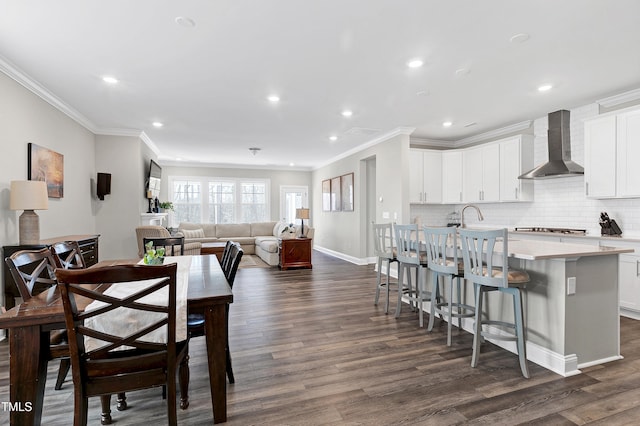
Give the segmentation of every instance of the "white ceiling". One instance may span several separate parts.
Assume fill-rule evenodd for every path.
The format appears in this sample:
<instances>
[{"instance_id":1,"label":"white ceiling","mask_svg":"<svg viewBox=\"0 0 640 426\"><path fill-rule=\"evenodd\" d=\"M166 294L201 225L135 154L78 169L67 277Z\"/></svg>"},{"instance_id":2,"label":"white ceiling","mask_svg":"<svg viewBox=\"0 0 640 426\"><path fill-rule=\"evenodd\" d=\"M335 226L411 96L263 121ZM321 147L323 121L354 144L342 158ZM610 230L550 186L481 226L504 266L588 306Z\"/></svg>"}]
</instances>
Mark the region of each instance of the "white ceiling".
<instances>
[{"instance_id":1,"label":"white ceiling","mask_svg":"<svg viewBox=\"0 0 640 426\"><path fill-rule=\"evenodd\" d=\"M458 0L120 0L99 1L76 0L0 0L0 70L46 89L50 100L63 106L94 132L118 134L143 131L157 147L162 162L183 158L186 162L271 167L315 168L397 128L416 128L411 137L454 142L461 139L595 101L600 98L640 87L640 0L486 0L480 1ZM193 19L195 27L183 27L174 21L179 16ZM412 58L424 59L423 67L412 70L405 65ZM121 82L111 87L101 81L103 75L114 75ZM525 43L510 42L511 37L522 32L531 36ZM282 100L274 106L265 98L275 92ZM543 83L553 84L553 89L542 94L536 90ZM351 119L340 116L343 108L354 111ZM249 147L262 148L258 155L252 157ZM153 120L165 123L160 130L152 126ZM446 119L454 123L447 129L441 125ZM455 74L460 69L469 70L466 75ZM331 142L328 136L336 134L339 140Z\"/></svg>"}]
</instances>

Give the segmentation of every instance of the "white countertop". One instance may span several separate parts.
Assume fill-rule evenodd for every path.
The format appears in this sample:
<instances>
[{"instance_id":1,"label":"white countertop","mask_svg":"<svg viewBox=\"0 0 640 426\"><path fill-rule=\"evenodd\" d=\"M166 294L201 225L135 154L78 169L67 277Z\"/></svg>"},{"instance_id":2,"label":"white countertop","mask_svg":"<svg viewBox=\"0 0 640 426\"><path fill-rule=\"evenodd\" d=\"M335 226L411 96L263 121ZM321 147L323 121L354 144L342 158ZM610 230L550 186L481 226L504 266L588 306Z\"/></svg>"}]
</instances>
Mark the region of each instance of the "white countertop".
<instances>
[{"instance_id":1,"label":"white countertop","mask_svg":"<svg viewBox=\"0 0 640 426\"><path fill-rule=\"evenodd\" d=\"M588 256L594 256L609 255L634 252L633 248L623 248L600 246L594 246L582 244L576 244L561 242L555 242L535 240L517 240L517 234L512 233L509 239L508 246L509 256L514 258L528 260L536 260L560 258L572 258Z\"/></svg>"},{"instance_id":2,"label":"white countertop","mask_svg":"<svg viewBox=\"0 0 640 426\"><path fill-rule=\"evenodd\" d=\"M553 237L576 238L588 240L595 240L599 241L601 240L614 243L617 241L630 242L636 243L640 242L640 237L634 236L620 236L622 237L606 236L591 234L582 235L576 234L550 233L533 232L521 231L517 231L510 229L509 234L515 238L520 234L537 236L542 237Z\"/></svg>"}]
</instances>

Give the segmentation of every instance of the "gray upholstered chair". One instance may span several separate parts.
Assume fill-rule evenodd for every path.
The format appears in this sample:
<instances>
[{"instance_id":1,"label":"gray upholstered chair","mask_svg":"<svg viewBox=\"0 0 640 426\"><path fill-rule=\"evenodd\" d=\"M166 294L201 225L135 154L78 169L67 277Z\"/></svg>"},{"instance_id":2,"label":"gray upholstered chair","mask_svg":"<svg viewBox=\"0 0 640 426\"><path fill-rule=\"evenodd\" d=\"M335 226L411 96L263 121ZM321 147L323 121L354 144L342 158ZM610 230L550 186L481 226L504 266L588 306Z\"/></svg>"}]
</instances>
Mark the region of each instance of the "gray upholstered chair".
<instances>
[{"instance_id":1,"label":"gray upholstered chair","mask_svg":"<svg viewBox=\"0 0 640 426\"><path fill-rule=\"evenodd\" d=\"M146 226L140 226L136 228L136 234L138 246L138 256L142 258L145 252L143 238L171 238L171 235L167 229L161 226L153 225L148 225ZM184 255L201 255L201 248L202 244L199 242L190 242L184 244Z\"/></svg>"},{"instance_id":2,"label":"gray upholstered chair","mask_svg":"<svg viewBox=\"0 0 640 426\"><path fill-rule=\"evenodd\" d=\"M409 225L395 225L396 245L398 268L398 288L404 288L403 280L406 271L407 283L407 294L411 307L415 305L419 313L420 328L424 325L422 305L424 301L432 301L440 297L436 294L434 295L424 288L424 275L428 266L425 246L419 237L421 233L418 224L413 224ZM399 290L396 312L396 318L400 316L403 292ZM415 270L415 289L412 288L411 277L411 271Z\"/></svg>"},{"instance_id":3,"label":"gray upholstered chair","mask_svg":"<svg viewBox=\"0 0 640 426\"><path fill-rule=\"evenodd\" d=\"M529 379L529 373L526 354L526 340L521 289L530 280L527 272L511 269L508 265L508 234L506 229L481 231L464 229L460 229L461 249L463 255L465 279L474 283L476 304L472 360L470 366L475 367L478 361L482 337L498 340L516 341L521 370L524 377ZM514 307L514 322L484 319L482 306L485 292L497 291L512 296ZM507 334L495 332L505 328L515 334ZM491 327L483 331L483 325Z\"/></svg>"},{"instance_id":4,"label":"gray upholstered chair","mask_svg":"<svg viewBox=\"0 0 640 426\"><path fill-rule=\"evenodd\" d=\"M374 305L377 306L379 299L381 289L386 291L385 314L388 313L389 304L390 282L390 268L392 262L397 262L396 253L393 242L393 234L392 223L376 224L372 224L374 244L374 252L377 257L377 284ZM386 278L382 283L382 270L383 264L386 264Z\"/></svg>"},{"instance_id":5,"label":"gray upholstered chair","mask_svg":"<svg viewBox=\"0 0 640 426\"><path fill-rule=\"evenodd\" d=\"M458 318L458 328L461 328L461 317L473 317L475 313L475 306L462 303L461 280L464 276L464 266L458 255L456 227L438 228L425 227L423 228L425 237L428 265L429 270L433 272L432 288L431 293L435 294L439 292L438 288L441 276L446 287L441 294L445 300L437 303L431 303L428 330L432 331L436 312L447 319L447 345L451 347L451 335L453 318ZM457 302L454 302L454 278L457 284Z\"/></svg>"}]
</instances>

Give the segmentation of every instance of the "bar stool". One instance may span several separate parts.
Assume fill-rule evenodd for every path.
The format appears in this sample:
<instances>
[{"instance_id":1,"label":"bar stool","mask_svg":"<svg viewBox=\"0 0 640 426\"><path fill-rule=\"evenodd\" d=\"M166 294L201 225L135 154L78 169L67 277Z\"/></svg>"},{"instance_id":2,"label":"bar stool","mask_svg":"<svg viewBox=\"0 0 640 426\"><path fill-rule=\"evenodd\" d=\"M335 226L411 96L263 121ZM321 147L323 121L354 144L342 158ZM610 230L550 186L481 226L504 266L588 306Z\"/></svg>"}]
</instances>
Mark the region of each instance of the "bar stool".
<instances>
[{"instance_id":1,"label":"bar stool","mask_svg":"<svg viewBox=\"0 0 640 426\"><path fill-rule=\"evenodd\" d=\"M373 223L374 252L377 257L377 284L374 305L377 307L381 288L386 291L385 314L388 314L390 286L390 267L392 262L397 262L396 252L393 243L393 236L392 223L380 224ZM386 277L385 282L382 282L382 269L383 263L386 263Z\"/></svg>"},{"instance_id":2,"label":"bar stool","mask_svg":"<svg viewBox=\"0 0 640 426\"><path fill-rule=\"evenodd\" d=\"M442 291L447 300L436 303L431 303L428 331L432 330L436 313L439 313L442 317L446 316L448 324L447 329L447 345L451 347L451 334L453 318L458 318L458 328L461 329L461 319L475 316L475 307L467 304L462 303L461 280L464 276L464 268L458 257L456 227L438 228L423 227L423 228L426 241L428 267L433 273L432 294L437 294L439 285L440 277L442 277L445 285L448 277L448 291ZM455 277L457 284L457 302L453 302L454 296L454 290L453 283Z\"/></svg>"},{"instance_id":3,"label":"bar stool","mask_svg":"<svg viewBox=\"0 0 640 426\"><path fill-rule=\"evenodd\" d=\"M508 268L508 236L506 229L479 231L460 229L461 246L464 262L464 271L465 279L472 281L474 285L476 304L473 347L471 366L476 367L480 351L481 338L485 337L498 340L516 341L521 370L524 377L529 379L529 373L526 354L526 339L523 316L522 289L529 280L529 275L525 272ZM514 323L496 320L482 320L482 308L484 292L498 291L512 296L514 307ZM482 330L483 325L512 330L516 335L504 335ZM496 242L501 242L501 248Z\"/></svg>"},{"instance_id":4,"label":"bar stool","mask_svg":"<svg viewBox=\"0 0 640 426\"><path fill-rule=\"evenodd\" d=\"M420 241L419 234L419 228L417 224L409 225L395 225L396 242L396 246L398 265L398 288L403 289L403 278L405 270L407 267L407 293L410 305L413 307L414 303L419 312L420 327L424 327L422 303L425 301L431 301L434 297L439 301L439 294L434 295L423 288L424 274L428 266L427 261L427 257L424 243ZM400 316L403 292L398 290L398 301L396 311L396 318ZM411 283L411 270L415 269L416 284L414 293Z\"/></svg>"}]
</instances>

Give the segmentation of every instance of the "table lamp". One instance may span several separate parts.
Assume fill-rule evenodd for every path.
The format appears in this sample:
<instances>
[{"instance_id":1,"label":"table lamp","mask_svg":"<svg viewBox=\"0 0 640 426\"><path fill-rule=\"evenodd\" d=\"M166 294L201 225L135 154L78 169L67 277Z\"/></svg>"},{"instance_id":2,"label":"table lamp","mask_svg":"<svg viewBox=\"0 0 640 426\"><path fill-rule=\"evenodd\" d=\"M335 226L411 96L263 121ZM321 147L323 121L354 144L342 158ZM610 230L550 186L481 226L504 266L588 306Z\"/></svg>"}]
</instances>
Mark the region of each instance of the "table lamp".
<instances>
[{"instance_id":1,"label":"table lamp","mask_svg":"<svg viewBox=\"0 0 640 426\"><path fill-rule=\"evenodd\" d=\"M300 209L296 209L296 217L297 219L301 219L301 233L300 237L303 238L307 238L304 234L304 219L309 219L310 210L307 208L298 208Z\"/></svg>"},{"instance_id":2,"label":"table lamp","mask_svg":"<svg viewBox=\"0 0 640 426\"><path fill-rule=\"evenodd\" d=\"M40 243L39 218L34 210L44 210L48 209L48 195L46 182L42 181L11 181L10 188L10 210L25 210L19 218L19 245L34 245Z\"/></svg>"}]
</instances>

